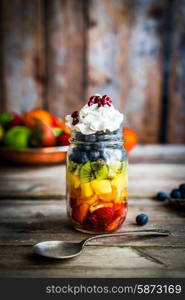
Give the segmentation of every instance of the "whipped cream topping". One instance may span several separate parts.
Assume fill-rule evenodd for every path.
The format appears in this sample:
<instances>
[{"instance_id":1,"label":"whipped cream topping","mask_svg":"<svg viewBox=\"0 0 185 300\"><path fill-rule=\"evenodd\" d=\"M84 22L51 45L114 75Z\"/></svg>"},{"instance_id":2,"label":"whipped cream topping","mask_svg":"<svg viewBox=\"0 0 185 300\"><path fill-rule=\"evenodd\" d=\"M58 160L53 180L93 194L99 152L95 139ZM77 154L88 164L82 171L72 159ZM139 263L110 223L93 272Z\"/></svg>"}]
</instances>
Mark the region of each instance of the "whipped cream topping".
<instances>
[{"instance_id":1,"label":"whipped cream topping","mask_svg":"<svg viewBox=\"0 0 185 300\"><path fill-rule=\"evenodd\" d=\"M106 132L104 131L109 130L111 132L119 129L124 118L123 114L116 110L112 104L111 106L105 105L100 107L99 108L97 103L94 104L90 106L87 103L79 112L79 121L78 123L74 125L72 123L73 119L70 114L66 116L67 126L71 128L73 130L80 132L85 135L91 134L95 134L96 132L101 131Z\"/></svg>"}]
</instances>

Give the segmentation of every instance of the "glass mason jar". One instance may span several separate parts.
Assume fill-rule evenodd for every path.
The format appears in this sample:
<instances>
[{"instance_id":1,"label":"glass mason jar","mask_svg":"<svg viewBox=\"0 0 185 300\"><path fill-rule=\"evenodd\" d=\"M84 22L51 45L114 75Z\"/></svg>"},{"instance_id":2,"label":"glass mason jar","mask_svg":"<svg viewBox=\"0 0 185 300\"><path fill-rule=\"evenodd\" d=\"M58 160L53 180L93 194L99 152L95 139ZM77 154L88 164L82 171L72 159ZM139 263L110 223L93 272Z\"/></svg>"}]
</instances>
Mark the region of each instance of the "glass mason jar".
<instances>
[{"instance_id":1,"label":"glass mason jar","mask_svg":"<svg viewBox=\"0 0 185 300\"><path fill-rule=\"evenodd\" d=\"M85 135L76 132L72 132L71 143L67 157L67 169L66 173L67 193L67 212L74 228L80 231L93 234L110 232L116 230L125 220L127 212L127 156L123 146L122 129L118 131L110 132L98 132L95 134Z\"/></svg>"}]
</instances>

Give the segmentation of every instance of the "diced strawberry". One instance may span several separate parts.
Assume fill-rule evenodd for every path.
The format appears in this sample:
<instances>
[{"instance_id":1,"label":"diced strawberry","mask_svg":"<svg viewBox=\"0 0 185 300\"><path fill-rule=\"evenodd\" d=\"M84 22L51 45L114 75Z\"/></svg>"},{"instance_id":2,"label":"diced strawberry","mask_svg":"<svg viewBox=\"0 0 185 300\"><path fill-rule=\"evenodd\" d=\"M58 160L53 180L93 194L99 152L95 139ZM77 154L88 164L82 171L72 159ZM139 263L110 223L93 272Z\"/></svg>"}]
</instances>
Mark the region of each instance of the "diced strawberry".
<instances>
[{"instance_id":1,"label":"diced strawberry","mask_svg":"<svg viewBox=\"0 0 185 300\"><path fill-rule=\"evenodd\" d=\"M60 134L58 138L58 144L61 146L66 146L70 144L70 141L69 140L71 136L69 135L71 134L65 133L64 132Z\"/></svg>"},{"instance_id":2,"label":"diced strawberry","mask_svg":"<svg viewBox=\"0 0 185 300\"><path fill-rule=\"evenodd\" d=\"M117 217L116 219L106 226L105 231L110 231L114 230L118 228L120 224L123 219L122 216Z\"/></svg>"},{"instance_id":3,"label":"diced strawberry","mask_svg":"<svg viewBox=\"0 0 185 300\"><path fill-rule=\"evenodd\" d=\"M95 214L100 225L108 225L113 220L114 214L114 209L111 207L103 207L98 209L93 213Z\"/></svg>"},{"instance_id":4,"label":"diced strawberry","mask_svg":"<svg viewBox=\"0 0 185 300\"><path fill-rule=\"evenodd\" d=\"M75 205L76 207L77 199L74 198L70 198L69 201L70 206L72 209Z\"/></svg>"},{"instance_id":5,"label":"diced strawberry","mask_svg":"<svg viewBox=\"0 0 185 300\"><path fill-rule=\"evenodd\" d=\"M127 205L126 205L123 203L116 203L114 206L115 211L114 216L115 218L121 216L125 216L126 214L127 209Z\"/></svg>"},{"instance_id":6,"label":"diced strawberry","mask_svg":"<svg viewBox=\"0 0 185 300\"><path fill-rule=\"evenodd\" d=\"M89 206L88 204L82 204L76 207L72 210L72 218L78 222L81 223L83 222L87 215Z\"/></svg>"},{"instance_id":7,"label":"diced strawberry","mask_svg":"<svg viewBox=\"0 0 185 300\"><path fill-rule=\"evenodd\" d=\"M97 231L99 224L97 217L94 213L93 214L89 214L85 220L83 224L84 229L92 231Z\"/></svg>"}]
</instances>

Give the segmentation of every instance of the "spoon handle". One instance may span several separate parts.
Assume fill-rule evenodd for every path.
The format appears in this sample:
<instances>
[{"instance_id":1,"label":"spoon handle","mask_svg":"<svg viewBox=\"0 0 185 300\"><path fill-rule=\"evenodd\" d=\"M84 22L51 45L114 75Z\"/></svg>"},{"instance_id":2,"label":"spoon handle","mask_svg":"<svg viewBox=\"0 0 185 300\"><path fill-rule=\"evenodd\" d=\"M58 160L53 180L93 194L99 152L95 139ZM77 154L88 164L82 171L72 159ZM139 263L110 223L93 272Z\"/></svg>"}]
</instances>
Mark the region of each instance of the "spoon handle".
<instances>
[{"instance_id":1,"label":"spoon handle","mask_svg":"<svg viewBox=\"0 0 185 300\"><path fill-rule=\"evenodd\" d=\"M141 236L147 236L151 235L156 236L166 236L170 235L170 232L165 230L159 229L150 229L146 230L143 230L129 231L113 233L106 234L102 234L94 236L91 237L84 240L83 241L84 245L85 244L89 241L93 240L94 239L110 237L119 236L130 236L134 235Z\"/></svg>"}]
</instances>

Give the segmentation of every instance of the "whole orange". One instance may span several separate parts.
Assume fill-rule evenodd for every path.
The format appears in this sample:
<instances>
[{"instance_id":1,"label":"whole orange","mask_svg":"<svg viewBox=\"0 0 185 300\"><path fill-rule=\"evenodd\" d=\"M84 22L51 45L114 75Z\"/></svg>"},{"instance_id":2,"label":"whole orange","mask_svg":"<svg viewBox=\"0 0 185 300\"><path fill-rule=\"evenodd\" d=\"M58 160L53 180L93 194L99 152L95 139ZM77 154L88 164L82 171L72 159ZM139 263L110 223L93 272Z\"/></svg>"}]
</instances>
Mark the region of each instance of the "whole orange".
<instances>
[{"instance_id":1,"label":"whole orange","mask_svg":"<svg viewBox=\"0 0 185 300\"><path fill-rule=\"evenodd\" d=\"M51 115L47 111L40 109L35 109L37 110L33 110L26 113L22 116L22 120L24 125L29 128L33 128L35 126L36 122L36 120L39 120L45 123L50 126L52 125L52 119Z\"/></svg>"},{"instance_id":2,"label":"whole orange","mask_svg":"<svg viewBox=\"0 0 185 300\"><path fill-rule=\"evenodd\" d=\"M123 129L123 134L124 142L125 150L128 152L134 148L137 144L138 143L138 139L137 135L135 131L131 129L126 127L126 128Z\"/></svg>"}]
</instances>

